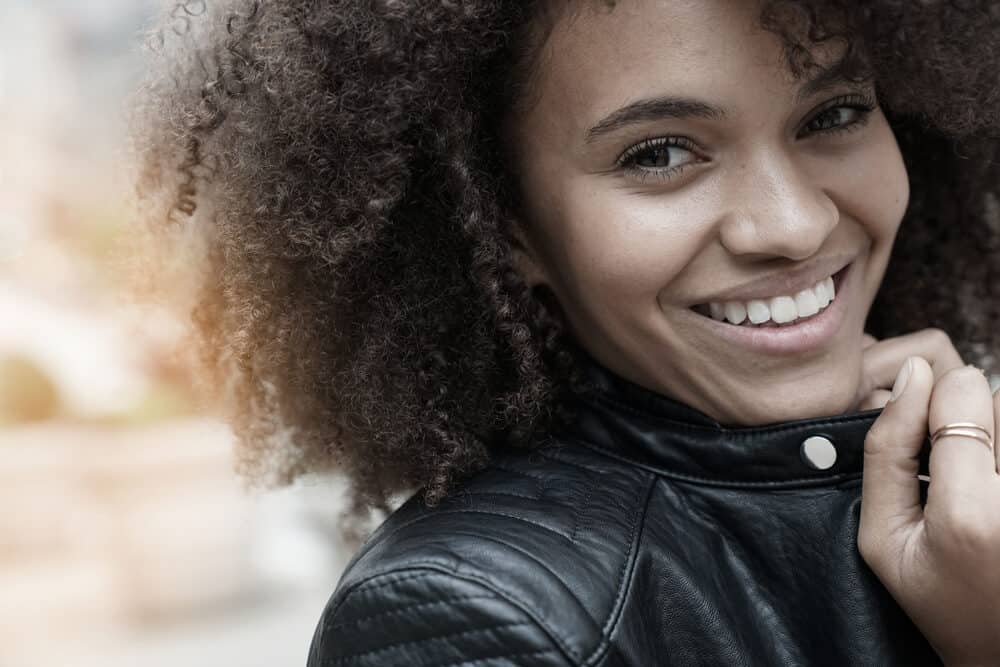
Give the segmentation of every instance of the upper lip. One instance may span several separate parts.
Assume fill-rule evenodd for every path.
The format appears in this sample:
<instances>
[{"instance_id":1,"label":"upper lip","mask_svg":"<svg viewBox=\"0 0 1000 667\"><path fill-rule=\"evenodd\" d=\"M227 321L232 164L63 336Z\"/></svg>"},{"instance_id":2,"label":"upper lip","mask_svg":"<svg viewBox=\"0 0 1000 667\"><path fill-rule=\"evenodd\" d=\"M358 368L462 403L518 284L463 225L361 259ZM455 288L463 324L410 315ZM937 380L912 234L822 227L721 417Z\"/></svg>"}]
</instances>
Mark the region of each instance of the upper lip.
<instances>
[{"instance_id":1,"label":"upper lip","mask_svg":"<svg viewBox=\"0 0 1000 667\"><path fill-rule=\"evenodd\" d=\"M716 293L700 301L697 305L703 305L711 302L718 303L729 301L745 301L770 298L784 295L793 296L804 289L812 287L821 280L838 272L850 263L853 258L842 255L834 255L815 260L792 269L760 277Z\"/></svg>"}]
</instances>

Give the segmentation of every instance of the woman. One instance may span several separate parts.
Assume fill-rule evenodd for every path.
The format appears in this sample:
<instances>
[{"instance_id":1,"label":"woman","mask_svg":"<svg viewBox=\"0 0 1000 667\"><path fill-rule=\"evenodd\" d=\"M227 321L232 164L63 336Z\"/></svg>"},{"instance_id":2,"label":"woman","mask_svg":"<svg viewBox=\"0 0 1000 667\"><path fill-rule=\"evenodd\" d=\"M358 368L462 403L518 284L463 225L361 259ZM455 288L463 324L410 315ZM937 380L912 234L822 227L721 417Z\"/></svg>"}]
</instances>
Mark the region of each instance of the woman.
<instances>
[{"instance_id":1,"label":"woman","mask_svg":"<svg viewBox=\"0 0 1000 667\"><path fill-rule=\"evenodd\" d=\"M996 364L1000 235L994 136L1000 124L998 13L992 3L674 2L327 1L240 4L203 17L200 4L180 5L171 16L181 47L168 30L162 44L174 69L147 91L144 190L177 188L161 209L166 231L200 231L208 257L196 318L210 367L226 382L249 473L296 474L337 467L352 478L357 513L414 493L357 552L318 622L309 665L1000 665L1000 476L993 439L1000 409L979 366Z\"/></svg>"}]
</instances>

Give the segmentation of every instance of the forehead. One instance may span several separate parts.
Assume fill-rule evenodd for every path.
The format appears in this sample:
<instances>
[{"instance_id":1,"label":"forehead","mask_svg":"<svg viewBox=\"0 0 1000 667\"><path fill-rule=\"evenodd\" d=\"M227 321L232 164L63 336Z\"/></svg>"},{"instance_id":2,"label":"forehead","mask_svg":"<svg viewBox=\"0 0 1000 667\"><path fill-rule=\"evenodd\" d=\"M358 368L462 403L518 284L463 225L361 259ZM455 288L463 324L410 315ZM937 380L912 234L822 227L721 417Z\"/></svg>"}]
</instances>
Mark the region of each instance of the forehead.
<instances>
[{"instance_id":1,"label":"forehead","mask_svg":"<svg viewBox=\"0 0 1000 667\"><path fill-rule=\"evenodd\" d=\"M582 3L558 18L540 55L534 79L539 102L550 111L556 111L563 128L571 122L577 129L629 101L650 94L681 95L725 104L728 99L747 86L753 86L756 95L770 98L790 91L797 84L786 63L780 38L759 26L760 3L750 0L619 0L613 8L601 1ZM829 60L819 50L817 61Z\"/></svg>"}]
</instances>

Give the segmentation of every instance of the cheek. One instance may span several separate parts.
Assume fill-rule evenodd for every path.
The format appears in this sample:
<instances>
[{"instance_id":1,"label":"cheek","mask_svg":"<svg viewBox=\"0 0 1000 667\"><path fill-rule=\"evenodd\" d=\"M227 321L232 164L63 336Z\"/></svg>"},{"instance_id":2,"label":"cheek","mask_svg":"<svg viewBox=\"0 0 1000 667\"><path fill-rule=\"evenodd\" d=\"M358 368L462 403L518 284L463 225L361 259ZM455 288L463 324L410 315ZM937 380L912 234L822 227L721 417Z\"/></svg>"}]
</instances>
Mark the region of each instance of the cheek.
<instances>
[{"instance_id":1,"label":"cheek","mask_svg":"<svg viewBox=\"0 0 1000 667\"><path fill-rule=\"evenodd\" d=\"M616 188L599 190L591 186L576 193L568 193L563 249L565 261L577 290L589 297L600 295L606 308L614 309L644 303L651 307L656 306L656 298L690 263L707 242L711 229L702 204L668 196L641 196Z\"/></svg>"},{"instance_id":2,"label":"cheek","mask_svg":"<svg viewBox=\"0 0 1000 667\"><path fill-rule=\"evenodd\" d=\"M864 225L876 242L884 240L890 241L894 238L909 201L909 181L898 147L887 126L879 141L873 143L863 152L852 158L851 163L840 170L837 187L842 209Z\"/></svg>"}]
</instances>

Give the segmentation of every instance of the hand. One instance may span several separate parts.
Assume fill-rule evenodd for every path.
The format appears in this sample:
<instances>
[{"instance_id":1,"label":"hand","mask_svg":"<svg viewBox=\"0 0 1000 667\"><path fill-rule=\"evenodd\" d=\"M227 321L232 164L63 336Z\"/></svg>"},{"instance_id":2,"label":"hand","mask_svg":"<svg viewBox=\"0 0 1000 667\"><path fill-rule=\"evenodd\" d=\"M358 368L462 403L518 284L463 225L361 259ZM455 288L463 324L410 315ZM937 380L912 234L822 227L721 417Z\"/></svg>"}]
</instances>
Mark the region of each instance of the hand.
<instances>
[{"instance_id":1,"label":"hand","mask_svg":"<svg viewBox=\"0 0 1000 667\"><path fill-rule=\"evenodd\" d=\"M863 343L862 378L854 404L861 410L883 408L888 400L893 382L905 360L911 356L921 356L930 363L935 378L939 378L952 369L962 367L964 363L947 334L939 329L929 328L908 334L886 339L881 341L868 334L864 335Z\"/></svg>"},{"instance_id":2,"label":"hand","mask_svg":"<svg viewBox=\"0 0 1000 667\"><path fill-rule=\"evenodd\" d=\"M913 357L902 367L893 389L896 399L888 402L868 433L864 447L864 465L858 546L862 557L949 667L1000 665L1000 471L996 445L991 452L984 443L970 437L953 435L939 438L931 449L929 463L930 483L924 508L920 506L917 458L927 434L951 422L971 422L983 425L995 440L1000 416L1000 392L994 397L983 374L970 366L951 369L935 380L935 372L925 358Z\"/></svg>"}]
</instances>

